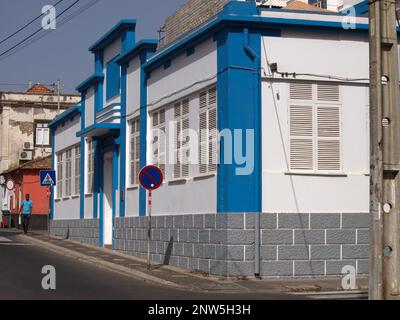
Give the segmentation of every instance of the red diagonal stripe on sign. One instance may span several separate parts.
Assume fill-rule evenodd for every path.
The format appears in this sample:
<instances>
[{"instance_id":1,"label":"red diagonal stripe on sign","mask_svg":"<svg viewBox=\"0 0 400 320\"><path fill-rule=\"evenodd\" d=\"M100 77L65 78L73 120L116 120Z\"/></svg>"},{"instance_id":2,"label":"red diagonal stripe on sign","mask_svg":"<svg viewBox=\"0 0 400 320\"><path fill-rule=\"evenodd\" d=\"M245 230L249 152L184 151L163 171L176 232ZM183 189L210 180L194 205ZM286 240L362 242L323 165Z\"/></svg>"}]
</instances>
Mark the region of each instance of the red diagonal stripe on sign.
<instances>
[{"instance_id":1,"label":"red diagonal stripe on sign","mask_svg":"<svg viewBox=\"0 0 400 320\"><path fill-rule=\"evenodd\" d=\"M146 171L144 171L144 174L156 185L159 183Z\"/></svg>"}]
</instances>

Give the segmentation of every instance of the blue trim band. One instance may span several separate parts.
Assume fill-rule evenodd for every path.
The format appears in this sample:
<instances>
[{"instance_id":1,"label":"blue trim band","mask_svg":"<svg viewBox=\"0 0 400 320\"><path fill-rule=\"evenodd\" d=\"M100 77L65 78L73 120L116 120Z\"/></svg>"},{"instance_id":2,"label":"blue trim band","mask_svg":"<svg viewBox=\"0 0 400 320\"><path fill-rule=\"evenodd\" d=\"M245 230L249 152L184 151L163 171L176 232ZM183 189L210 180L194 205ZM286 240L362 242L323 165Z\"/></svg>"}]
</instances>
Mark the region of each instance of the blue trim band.
<instances>
[{"instance_id":1,"label":"blue trim band","mask_svg":"<svg viewBox=\"0 0 400 320\"><path fill-rule=\"evenodd\" d=\"M338 13L336 14L341 20L337 22L318 20L275 18L261 17L254 2L232 1L227 4L222 12L216 17L205 23L197 30L189 34L180 41L172 44L165 49L153 55L144 66L146 72L150 72L155 69L163 65L166 60L170 60L185 51L191 46L193 46L209 37L214 33L219 32L220 30L233 25L252 28L263 29L273 28L278 30L288 28L309 28L313 31L323 32L333 30L339 32L360 32L367 33L369 28L368 23L355 25L356 30L344 30L341 19L344 14ZM285 13L285 10L280 11Z\"/></svg>"},{"instance_id":2,"label":"blue trim band","mask_svg":"<svg viewBox=\"0 0 400 320\"><path fill-rule=\"evenodd\" d=\"M77 137L87 136L94 131L101 130L105 130L109 131L114 130L119 130L120 128L120 124L112 123L97 123L93 125L82 130L77 133Z\"/></svg>"},{"instance_id":3,"label":"blue trim band","mask_svg":"<svg viewBox=\"0 0 400 320\"><path fill-rule=\"evenodd\" d=\"M126 52L117 59L117 63L121 65L128 62L138 56L143 51L150 51L155 52L157 48L158 42L157 40L151 39L145 39L147 40L142 40L137 43L136 44L132 49L127 52Z\"/></svg>"},{"instance_id":4,"label":"blue trim band","mask_svg":"<svg viewBox=\"0 0 400 320\"><path fill-rule=\"evenodd\" d=\"M71 107L65 111L60 115L55 118L55 119L48 124L49 128L57 129L55 128L61 124L61 123L66 121L67 120L72 119L77 115L81 113L81 104L79 104L72 107Z\"/></svg>"},{"instance_id":5,"label":"blue trim band","mask_svg":"<svg viewBox=\"0 0 400 320\"><path fill-rule=\"evenodd\" d=\"M100 120L101 122L101 119L111 115L115 113L116 114L120 114L121 116L122 109L114 109L98 116L96 116L96 120Z\"/></svg>"},{"instance_id":6,"label":"blue trim band","mask_svg":"<svg viewBox=\"0 0 400 320\"><path fill-rule=\"evenodd\" d=\"M82 93L91 87L96 85L104 80L104 75L99 73L91 76L76 87L76 90L81 93Z\"/></svg>"}]
</instances>

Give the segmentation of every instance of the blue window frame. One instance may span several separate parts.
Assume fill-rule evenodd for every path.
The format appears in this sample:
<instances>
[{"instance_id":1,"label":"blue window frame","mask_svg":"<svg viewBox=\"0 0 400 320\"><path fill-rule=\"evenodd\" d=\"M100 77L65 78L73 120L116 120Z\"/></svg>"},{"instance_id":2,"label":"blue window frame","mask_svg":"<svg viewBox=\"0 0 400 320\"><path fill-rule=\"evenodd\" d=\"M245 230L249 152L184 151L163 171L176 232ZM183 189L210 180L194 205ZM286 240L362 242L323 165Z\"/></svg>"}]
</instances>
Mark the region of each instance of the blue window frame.
<instances>
[{"instance_id":1,"label":"blue window frame","mask_svg":"<svg viewBox=\"0 0 400 320\"><path fill-rule=\"evenodd\" d=\"M118 56L107 63L107 70L106 91L106 99L109 100L119 95L120 95L121 83L121 77L120 66L116 61L119 56Z\"/></svg>"}]
</instances>

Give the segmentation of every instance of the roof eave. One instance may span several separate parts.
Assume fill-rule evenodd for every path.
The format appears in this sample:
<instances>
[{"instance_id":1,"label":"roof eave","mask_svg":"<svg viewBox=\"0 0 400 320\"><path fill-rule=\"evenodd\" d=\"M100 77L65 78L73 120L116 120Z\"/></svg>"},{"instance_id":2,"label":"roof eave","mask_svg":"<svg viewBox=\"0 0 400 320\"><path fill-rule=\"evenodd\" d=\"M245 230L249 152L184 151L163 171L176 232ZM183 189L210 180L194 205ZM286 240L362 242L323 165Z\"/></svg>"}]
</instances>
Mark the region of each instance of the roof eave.
<instances>
[{"instance_id":1,"label":"roof eave","mask_svg":"<svg viewBox=\"0 0 400 320\"><path fill-rule=\"evenodd\" d=\"M154 39L145 39L147 40L142 40L137 43L132 49L124 54L119 58L118 57L117 63L121 65L131 60L137 56L142 52L145 50L154 51L157 49L158 41Z\"/></svg>"},{"instance_id":2,"label":"roof eave","mask_svg":"<svg viewBox=\"0 0 400 320\"><path fill-rule=\"evenodd\" d=\"M120 36L123 31L127 29L131 29L135 30L136 26L136 20L122 20L110 30L91 46L89 48L89 52L90 50L93 54L94 53L105 48L109 44L114 41Z\"/></svg>"}]
</instances>

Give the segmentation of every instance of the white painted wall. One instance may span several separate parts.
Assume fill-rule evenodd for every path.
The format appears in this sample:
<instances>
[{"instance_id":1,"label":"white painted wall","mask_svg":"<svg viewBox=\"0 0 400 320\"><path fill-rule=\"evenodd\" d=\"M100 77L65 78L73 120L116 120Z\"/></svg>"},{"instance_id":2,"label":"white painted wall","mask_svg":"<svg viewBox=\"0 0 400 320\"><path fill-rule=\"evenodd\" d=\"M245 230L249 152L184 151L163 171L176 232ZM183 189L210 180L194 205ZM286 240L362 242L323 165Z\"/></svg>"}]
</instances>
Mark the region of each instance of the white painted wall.
<instances>
[{"instance_id":1,"label":"white painted wall","mask_svg":"<svg viewBox=\"0 0 400 320\"><path fill-rule=\"evenodd\" d=\"M151 73L151 77L148 82L148 102L150 110L172 102L178 99L198 90L208 84L215 82L215 78L197 85L185 90L184 89L202 80L208 79L216 77L217 69L217 44L211 38L196 46L194 55L187 57L186 52L173 59L171 66L166 71L162 65Z\"/></svg>"},{"instance_id":2,"label":"white painted wall","mask_svg":"<svg viewBox=\"0 0 400 320\"><path fill-rule=\"evenodd\" d=\"M63 126L58 126L55 132L55 144L54 148L56 153L67 148L72 146L80 142L80 138L76 137L76 133L80 131L81 127L80 116L75 116L73 120L67 120Z\"/></svg>"},{"instance_id":3,"label":"white painted wall","mask_svg":"<svg viewBox=\"0 0 400 320\"><path fill-rule=\"evenodd\" d=\"M121 51L121 40L117 39L106 48L105 47L104 54L104 66L103 70L104 78L104 88L103 107L105 107L113 103L117 103L120 102L120 96L117 96L112 99L108 100L106 99L107 95L107 91L106 93L107 88L106 83L107 85L107 63L111 60L115 58Z\"/></svg>"},{"instance_id":4,"label":"white painted wall","mask_svg":"<svg viewBox=\"0 0 400 320\"><path fill-rule=\"evenodd\" d=\"M85 199L84 204L85 202L84 213L85 219L93 219L94 215L93 208L93 195L85 195ZM86 182L86 177L85 180Z\"/></svg>"},{"instance_id":5,"label":"white painted wall","mask_svg":"<svg viewBox=\"0 0 400 320\"><path fill-rule=\"evenodd\" d=\"M195 53L188 57L186 52L173 59L169 68L160 67L152 72L148 84L149 115L148 120L148 139L150 143L151 117L151 113L161 107L166 107L167 137L169 133L168 123L173 120L174 116L173 102L186 97L190 98L190 112L189 119L191 128L198 130L199 98L199 91L215 83L217 70L217 44L210 38L195 47ZM199 179L198 169L197 165L190 165L190 177L184 181L172 182L173 178L172 173L173 165L166 165L166 181L162 187L153 193L153 206L152 210L154 215L189 214L216 213L216 188L217 181L215 175ZM138 190L130 190L127 194L127 198L131 204L127 213L137 215L139 203L133 200L138 198ZM151 145L149 143L147 157L150 162L152 158Z\"/></svg>"},{"instance_id":6,"label":"white painted wall","mask_svg":"<svg viewBox=\"0 0 400 320\"><path fill-rule=\"evenodd\" d=\"M139 189L140 188L137 187L133 188L128 188L126 192L126 199L125 204L126 202L126 207L125 212L127 217L132 216L138 216L139 214Z\"/></svg>"},{"instance_id":7,"label":"white painted wall","mask_svg":"<svg viewBox=\"0 0 400 320\"><path fill-rule=\"evenodd\" d=\"M153 201L153 212L155 215L160 214L190 214L215 213L217 202L216 198L217 188L217 182L216 175L201 177L197 164L191 164L189 167L189 178L184 180L174 181L173 172L173 164L166 164L165 181L162 187L154 192ZM195 92L188 96L189 100L189 127L199 133L199 92ZM173 104L166 105L166 134L167 138L166 151L173 142L173 140L169 141L169 136L174 134L173 130L174 112ZM152 116L150 114L148 126L149 130L148 135L148 141L152 141L150 133ZM148 144L148 160L152 159L152 146Z\"/></svg>"},{"instance_id":8,"label":"white painted wall","mask_svg":"<svg viewBox=\"0 0 400 320\"><path fill-rule=\"evenodd\" d=\"M73 196L69 197L63 197L60 199L56 199L54 205L54 219L57 220L80 219L80 197L75 195L75 179L74 175L75 171L75 150L73 149L71 158L72 174L71 179ZM55 132L55 146L54 146L56 155L55 164L55 168L57 171L57 153L64 150L75 146L80 143L80 139L75 135L80 129L80 116L75 116L73 121L67 120L64 126L58 126ZM65 177L65 154L64 157L64 172L63 176ZM55 189L55 195L57 195L57 186ZM65 191L65 178L64 183L63 190Z\"/></svg>"},{"instance_id":9,"label":"white painted wall","mask_svg":"<svg viewBox=\"0 0 400 320\"><path fill-rule=\"evenodd\" d=\"M73 199L71 198L67 200L55 200L54 215L54 220L71 220L80 219L80 200L79 198L75 198Z\"/></svg>"},{"instance_id":10,"label":"white painted wall","mask_svg":"<svg viewBox=\"0 0 400 320\"><path fill-rule=\"evenodd\" d=\"M127 70L127 102L126 113L128 117L133 116L138 116L140 108L140 94L141 84L140 86L141 76L140 59L141 58L137 57L129 62L129 66Z\"/></svg>"},{"instance_id":11,"label":"white painted wall","mask_svg":"<svg viewBox=\"0 0 400 320\"><path fill-rule=\"evenodd\" d=\"M92 87L87 90L85 105L85 127L87 128L91 126L95 123L95 92L94 87Z\"/></svg>"},{"instance_id":12,"label":"white painted wall","mask_svg":"<svg viewBox=\"0 0 400 320\"><path fill-rule=\"evenodd\" d=\"M367 84L355 85L350 83L342 84L342 153L344 177L297 175L288 175L288 100L288 83L277 80L273 83L267 80L263 82L263 111L262 115L263 141L263 212L369 212L369 167L368 88ZM277 62L280 72L310 73L355 78L368 78L368 44L364 36L354 35L352 40L347 36L320 33L310 34L308 41L303 31L283 31L281 38L265 38L269 62ZM267 71L266 59L264 55L264 67Z\"/></svg>"},{"instance_id":13,"label":"white painted wall","mask_svg":"<svg viewBox=\"0 0 400 320\"><path fill-rule=\"evenodd\" d=\"M270 37L264 38L267 54L267 60L263 51L264 68L266 60L272 63L277 61L279 72L312 73L326 75L333 74L338 77L369 78L368 34L361 34L317 32L312 33L304 31L287 31L283 30L280 37Z\"/></svg>"}]
</instances>

